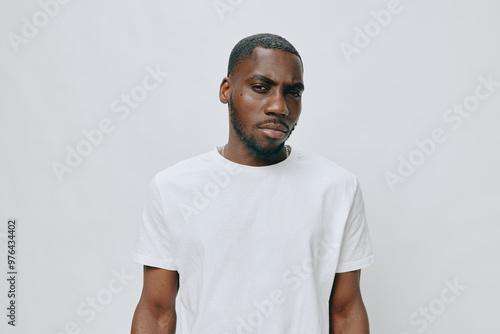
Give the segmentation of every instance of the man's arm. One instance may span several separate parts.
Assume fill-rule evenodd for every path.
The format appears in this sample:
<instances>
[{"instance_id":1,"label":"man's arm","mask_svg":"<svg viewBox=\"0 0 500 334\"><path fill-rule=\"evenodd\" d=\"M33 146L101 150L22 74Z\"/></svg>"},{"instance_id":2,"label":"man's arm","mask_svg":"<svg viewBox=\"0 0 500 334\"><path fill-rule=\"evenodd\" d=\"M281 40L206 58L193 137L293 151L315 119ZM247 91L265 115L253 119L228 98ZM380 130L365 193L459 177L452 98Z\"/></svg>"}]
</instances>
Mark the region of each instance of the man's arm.
<instances>
[{"instance_id":1,"label":"man's arm","mask_svg":"<svg viewBox=\"0 0 500 334\"><path fill-rule=\"evenodd\" d=\"M361 270L336 274L329 302L330 310L330 334L369 334L369 325L367 313L362 298L360 288L360 276Z\"/></svg>"},{"instance_id":2,"label":"man's arm","mask_svg":"<svg viewBox=\"0 0 500 334\"><path fill-rule=\"evenodd\" d=\"M175 299L178 291L179 285L178 286L179 279L177 271L168 270L146 266L144 266L144 279L142 295L135 311L132 323L131 334L175 334L176 324Z\"/></svg>"}]
</instances>

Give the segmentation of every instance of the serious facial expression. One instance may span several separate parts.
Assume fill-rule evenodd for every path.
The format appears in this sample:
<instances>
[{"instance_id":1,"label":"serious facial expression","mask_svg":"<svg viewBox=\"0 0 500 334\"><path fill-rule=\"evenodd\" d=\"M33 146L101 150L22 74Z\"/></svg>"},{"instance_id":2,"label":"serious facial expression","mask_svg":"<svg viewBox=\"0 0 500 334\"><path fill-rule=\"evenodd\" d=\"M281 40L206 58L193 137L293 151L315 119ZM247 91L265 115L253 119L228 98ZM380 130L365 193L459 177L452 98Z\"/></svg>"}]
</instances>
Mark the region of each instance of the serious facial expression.
<instances>
[{"instance_id":1,"label":"serious facial expression","mask_svg":"<svg viewBox=\"0 0 500 334\"><path fill-rule=\"evenodd\" d=\"M301 61L298 57L288 52L276 49L259 48L254 49L251 58L240 64L230 76L230 87L229 108L232 127L240 139L254 156L266 159L272 158L282 150L285 142L289 137L298 121L301 111L301 96L304 89Z\"/></svg>"}]
</instances>

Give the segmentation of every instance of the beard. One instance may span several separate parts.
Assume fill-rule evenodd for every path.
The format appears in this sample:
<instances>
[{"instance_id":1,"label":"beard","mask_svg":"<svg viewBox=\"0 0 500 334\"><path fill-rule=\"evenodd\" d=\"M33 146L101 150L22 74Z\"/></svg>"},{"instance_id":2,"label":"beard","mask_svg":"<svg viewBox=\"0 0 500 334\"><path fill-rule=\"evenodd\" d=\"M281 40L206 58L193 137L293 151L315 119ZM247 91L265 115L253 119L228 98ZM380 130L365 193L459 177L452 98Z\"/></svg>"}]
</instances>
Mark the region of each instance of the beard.
<instances>
[{"instance_id":1,"label":"beard","mask_svg":"<svg viewBox=\"0 0 500 334\"><path fill-rule=\"evenodd\" d=\"M283 149L285 142L283 142L276 147L272 148L266 148L259 144L254 136L250 134L246 134L243 129L243 123L240 115L237 110L234 106L231 94L229 102L229 111L230 121L234 130L244 144L253 156L257 158L265 160L269 160L275 158ZM291 134L294 129L296 124L295 124L289 132L287 139Z\"/></svg>"}]
</instances>

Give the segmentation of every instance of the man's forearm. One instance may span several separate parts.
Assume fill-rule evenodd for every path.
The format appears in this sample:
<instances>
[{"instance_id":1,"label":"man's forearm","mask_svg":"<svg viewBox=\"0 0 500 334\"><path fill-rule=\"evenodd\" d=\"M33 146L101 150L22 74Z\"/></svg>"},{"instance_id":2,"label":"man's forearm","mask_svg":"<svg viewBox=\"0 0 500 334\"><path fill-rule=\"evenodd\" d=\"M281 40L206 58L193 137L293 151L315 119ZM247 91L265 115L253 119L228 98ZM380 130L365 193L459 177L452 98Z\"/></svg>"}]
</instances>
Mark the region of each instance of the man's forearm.
<instances>
[{"instance_id":1,"label":"man's forearm","mask_svg":"<svg viewBox=\"0 0 500 334\"><path fill-rule=\"evenodd\" d=\"M368 316L365 308L363 303L361 303L348 310L343 311L338 313L334 313L330 315L330 329L329 334L369 334L369 325Z\"/></svg>"},{"instance_id":2,"label":"man's forearm","mask_svg":"<svg viewBox=\"0 0 500 334\"><path fill-rule=\"evenodd\" d=\"M175 309L169 310L165 312L156 312L142 308L139 306L136 310L133 317L131 334L175 334L176 330L176 314Z\"/></svg>"}]
</instances>

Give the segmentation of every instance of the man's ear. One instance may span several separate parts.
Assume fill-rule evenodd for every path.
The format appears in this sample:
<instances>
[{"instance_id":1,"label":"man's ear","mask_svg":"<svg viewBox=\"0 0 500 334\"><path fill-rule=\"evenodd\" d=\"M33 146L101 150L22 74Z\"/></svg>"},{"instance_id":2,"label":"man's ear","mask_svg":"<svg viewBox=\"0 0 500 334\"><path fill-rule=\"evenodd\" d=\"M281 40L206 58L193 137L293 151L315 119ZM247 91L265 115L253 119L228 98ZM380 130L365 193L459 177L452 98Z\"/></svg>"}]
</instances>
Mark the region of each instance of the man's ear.
<instances>
[{"instance_id":1,"label":"man's ear","mask_svg":"<svg viewBox=\"0 0 500 334\"><path fill-rule=\"evenodd\" d=\"M227 104L229 102L231 93L231 88L230 79L226 77L224 77L221 83L219 91L219 98L220 100L223 104Z\"/></svg>"}]
</instances>

